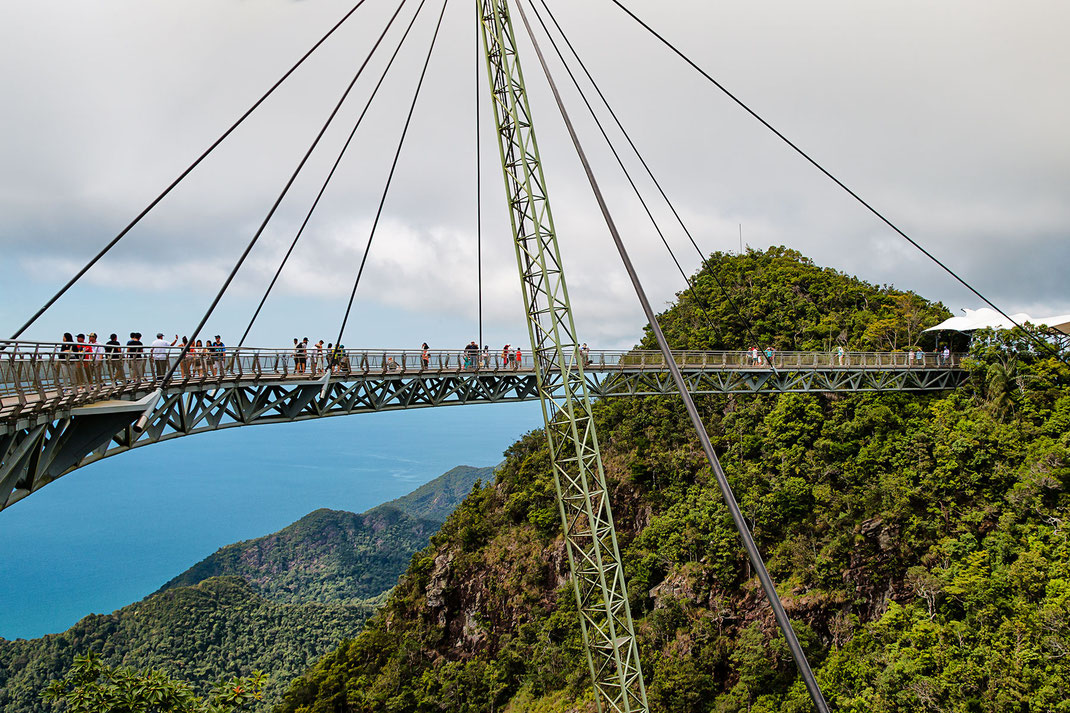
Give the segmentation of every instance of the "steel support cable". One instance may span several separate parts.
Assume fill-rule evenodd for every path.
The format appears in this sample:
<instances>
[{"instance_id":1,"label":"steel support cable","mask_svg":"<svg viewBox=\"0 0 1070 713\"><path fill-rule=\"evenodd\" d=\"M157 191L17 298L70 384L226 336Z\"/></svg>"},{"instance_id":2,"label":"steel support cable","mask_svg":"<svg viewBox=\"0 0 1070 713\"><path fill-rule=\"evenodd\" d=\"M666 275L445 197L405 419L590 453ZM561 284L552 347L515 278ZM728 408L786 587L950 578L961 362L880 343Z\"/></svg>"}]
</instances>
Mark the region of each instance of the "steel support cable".
<instances>
[{"instance_id":1,"label":"steel support cable","mask_svg":"<svg viewBox=\"0 0 1070 713\"><path fill-rule=\"evenodd\" d=\"M574 74L536 6L532 3L533 12L546 34L560 61L639 201L663 244L688 288L696 307L710 328L714 329L712 319L702 304L691 280L686 273L643 196ZM612 116L664 199L671 209L716 283L737 314L754 343L761 347L761 343L755 336L750 323L720 281L670 201L607 101L543 0L543 6L549 14L562 38L569 47ZM769 366L774 374L779 373L770 359Z\"/></svg>"},{"instance_id":2,"label":"steel support cable","mask_svg":"<svg viewBox=\"0 0 1070 713\"><path fill-rule=\"evenodd\" d=\"M409 110L387 180L382 194L364 253L362 258L335 344L340 347L343 333L348 321L356 294L386 201L418 100L441 27L448 0L443 0L443 5Z\"/></svg>"},{"instance_id":3,"label":"steel support cable","mask_svg":"<svg viewBox=\"0 0 1070 713\"><path fill-rule=\"evenodd\" d=\"M296 246L342 160L353 140L359 127L369 110L377 94L425 4L426 0L421 0L418 7L373 90L321 188L263 296L243 334L238 344L239 349L243 345L249 333Z\"/></svg>"},{"instance_id":4,"label":"steel support cable","mask_svg":"<svg viewBox=\"0 0 1070 713\"><path fill-rule=\"evenodd\" d=\"M516 5L557 104L559 110L584 169L608 228L659 345L661 351L701 442L710 465L714 472L723 497L772 608L777 621L818 713L828 713L828 707L805 654L796 636L740 509L678 366L672 357L670 348L634 268L578 137L523 8L523 3L518 1Z\"/></svg>"},{"instance_id":5,"label":"steel support cable","mask_svg":"<svg viewBox=\"0 0 1070 713\"><path fill-rule=\"evenodd\" d=\"M1019 323L911 237L794 143L687 56L668 40L617 0L609 0L617 6L700 74L736 104L764 126L808 162L863 206L871 213L952 277L959 283L1018 328L1034 342L1069 367L1070 362L1065 359L1047 342Z\"/></svg>"},{"instance_id":6,"label":"steel support cable","mask_svg":"<svg viewBox=\"0 0 1070 713\"><path fill-rule=\"evenodd\" d=\"M249 254L258 241L274 214L336 116L377 49L380 45L407 0L401 0L387 24L334 107L330 114L268 212L258 229L244 250L189 339L180 352L176 361L172 364L158 387L162 391L168 384L202 329L227 290Z\"/></svg>"},{"instance_id":7,"label":"steel support cable","mask_svg":"<svg viewBox=\"0 0 1070 713\"><path fill-rule=\"evenodd\" d=\"M721 281L707 256L699 246L683 219L621 121L546 2L546 0L539 0L563 40L637 158L697 253L701 261L741 322L752 342L765 353L761 340L757 337L753 328L753 324ZM570 70L540 14L537 7L533 5L534 12L578 90L583 95L576 78ZM692 295L696 301L696 305L709 322L709 317L692 290ZM683 272L671 248L665 244L678 268ZM593 117L595 112L584 98ZM684 277L690 287L692 283L685 273ZM776 372L775 366L770 362L770 367Z\"/></svg>"},{"instance_id":8,"label":"steel support cable","mask_svg":"<svg viewBox=\"0 0 1070 713\"><path fill-rule=\"evenodd\" d=\"M25 323L14 334L10 339L15 340L28 328L119 242L159 203L236 129L330 37L333 33L343 25L366 0L360 0L349 11L236 121L217 139L162 192L145 208L112 240L76 274Z\"/></svg>"},{"instance_id":9,"label":"steel support cable","mask_svg":"<svg viewBox=\"0 0 1070 713\"><path fill-rule=\"evenodd\" d=\"M475 136L476 202L477 252L478 314L479 348L481 354L484 345L483 328L483 306L482 259L481 248L482 244L481 175L480 122L480 65L483 58L480 33L481 21L480 5L476 2L475 45L475 85L474 89L475 107Z\"/></svg>"}]
</instances>

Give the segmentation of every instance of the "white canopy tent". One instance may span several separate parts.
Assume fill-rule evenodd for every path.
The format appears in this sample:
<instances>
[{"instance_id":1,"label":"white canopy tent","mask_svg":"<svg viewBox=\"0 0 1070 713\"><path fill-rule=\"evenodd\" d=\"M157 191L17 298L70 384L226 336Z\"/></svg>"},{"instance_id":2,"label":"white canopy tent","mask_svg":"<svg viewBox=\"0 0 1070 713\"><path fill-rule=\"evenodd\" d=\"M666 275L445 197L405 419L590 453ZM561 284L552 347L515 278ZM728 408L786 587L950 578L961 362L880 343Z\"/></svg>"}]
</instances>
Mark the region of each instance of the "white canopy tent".
<instances>
[{"instance_id":1,"label":"white canopy tent","mask_svg":"<svg viewBox=\"0 0 1070 713\"><path fill-rule=\"evenodd\" d=\"M924 330L925 332L940 331L948 331L967 332L982 328L1005 329L1010 329L1014 327L1012 322L995 310L988 308L982 308L977 310L964 309L965 316L952 317L937 325ZM1025 313L1018 313L1010 316L1013 320L1019 324L1029 323L1035 325L1045 325L1051 330L1066 335L1070 335L1070 314L1066 314L1047 317L1035 318Z\"/></svg>"}]
</instances>

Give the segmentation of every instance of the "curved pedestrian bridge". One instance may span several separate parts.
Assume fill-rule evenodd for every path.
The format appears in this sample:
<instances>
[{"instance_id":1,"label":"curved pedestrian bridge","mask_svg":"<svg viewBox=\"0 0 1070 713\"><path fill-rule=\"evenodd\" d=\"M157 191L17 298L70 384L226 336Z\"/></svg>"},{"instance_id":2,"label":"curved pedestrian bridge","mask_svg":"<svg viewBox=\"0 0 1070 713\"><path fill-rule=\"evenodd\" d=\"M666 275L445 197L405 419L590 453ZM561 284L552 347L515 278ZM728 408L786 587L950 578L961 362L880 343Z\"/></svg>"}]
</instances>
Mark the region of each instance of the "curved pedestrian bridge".
<instances>
[{"instance_id":1,"label":"curved pedestrian bridge","mask_svg":"<svg viewBox=\"0 0 1070 713\"><path fill-rule=\"evenodd\" d=\"M537 378L559 384L562 375L554 370L538 369L531 354L480 353L433 350L425 357L419 350L349 349L334 364L312 349L303 358L292 350L252 348L186 355L169 384L161 389L156 379L180 354L177 347L159 362L147 351L141 356L60 352L57 343L0 343L0 510L74 469L130 449L201 432L251 425L277 423L387 410L538 400ZM754 394L883 391L933 391L957 388L966 378L959 353L944 359L934 354L854 352L778 352L769 357L734 351L679 351L672 354L693 394ZM671 395L678 393L661 352L577 350L570 368L581 369L591 397ZM149 417L142 431L133 426L144 413Z\"/></svg>"}]
</instances>

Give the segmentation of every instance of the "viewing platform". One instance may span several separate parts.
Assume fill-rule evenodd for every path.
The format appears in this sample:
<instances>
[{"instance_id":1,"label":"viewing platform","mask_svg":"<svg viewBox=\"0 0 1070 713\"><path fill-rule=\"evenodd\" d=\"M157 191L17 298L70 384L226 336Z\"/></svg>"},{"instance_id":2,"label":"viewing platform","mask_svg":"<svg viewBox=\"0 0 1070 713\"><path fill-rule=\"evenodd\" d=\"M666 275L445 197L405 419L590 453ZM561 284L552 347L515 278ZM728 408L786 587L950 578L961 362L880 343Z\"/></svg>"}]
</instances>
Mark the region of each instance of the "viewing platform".
<instances>
[{"instance_id":1,"label":"viewing platform","mask_svg":"<svg viewBox=\"0 0 1070 713\"><path fill-rule=\"evenodd\" d=\"M214 352L204 351L187 354L166 388L166 394L211 391L238 386L325 386L359 382L440 381L444 376L464 382L507 379L511 382L535 378L535 360L531 354L499 351L471 354L461 350L430 350L425 360L420 350L374 349L346 349L341 359L331 363L327 354L309 350L303 358L292 349L243 348ZM746 351L677 351L672 353L693 393L756 393L942 390L958 386L965 374L960 367L963 355L955 353L945 359L939 355L896 352L775 352L771 358ZM148 346L140 358L123 353L60 352L61 345L53 343L0 343L0 433L35 415L66 413L92 405L102 408L109 402L131 403L157 388L157 375L178 358L181 348L169 347L166 359L154 359ZM675 388L660 351L592 350L584 354L576 350L576 368L582 368L592 396L674 394ZM543 373L553 380L556 371L544 367Z\"/></svg>"}]
</instances>

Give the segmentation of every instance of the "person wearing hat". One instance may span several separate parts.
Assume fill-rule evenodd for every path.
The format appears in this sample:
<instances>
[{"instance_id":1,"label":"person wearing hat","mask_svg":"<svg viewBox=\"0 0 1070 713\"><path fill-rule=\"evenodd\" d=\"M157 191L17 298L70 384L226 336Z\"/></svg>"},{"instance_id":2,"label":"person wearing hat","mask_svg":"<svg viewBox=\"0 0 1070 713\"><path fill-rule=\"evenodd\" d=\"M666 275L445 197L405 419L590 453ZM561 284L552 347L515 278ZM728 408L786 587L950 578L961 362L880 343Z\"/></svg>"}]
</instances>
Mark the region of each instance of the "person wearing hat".
<instances>
[{"instance_id":1,"label":"person wearing hat","mask_svg":"<svg viewBox=\"0 0 1070 713\"><path fill-rule=\"evenodd\" d=\"M97 342L97 336L95 332L91 332L88 336L86 363L87 369L87 377L91 384L97 384L101 383L103 375L103 367L105 356L104 347Z\"/></svg>"},{"instance_id":2,"label":"person wearing hat","mask_svg":"<svg viewBox=\"0 0 1070 713\"><path fill-rule=\"evenodd\" d=\"M157 380L161 380L166 374L170 365L169 362L169 348L177 342L177 335L174 342L167 343L162 332L155 335L158 337L150 345L155 377Z\"/></svg>"},{"instance_id":3,"label":"person wearing hat","mask_svg":"<svg viewBox=\"0 0 1070 713\"><path fill-rule=\"evenodd\" d=\"M141 340L141 334L137 332L130 332L130 338L126 345L126 355L130 365L131 379L136 382L141 380L143 376L143 356L144 346Z\"/></svg>"},{"instance_id":4,"label":"person wearing hat","mask_svg":"<svg viewBox=\"0 0 1070 713\"><path fill-rule=\"evenodd\" d=\"M215 335L214 340L211 344L210 351L212 355L212 371L213 375L217 375L222 376L224 373L226 345L222 342L220 335Z\"/></svg>"}]
</instances>

